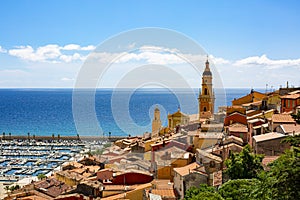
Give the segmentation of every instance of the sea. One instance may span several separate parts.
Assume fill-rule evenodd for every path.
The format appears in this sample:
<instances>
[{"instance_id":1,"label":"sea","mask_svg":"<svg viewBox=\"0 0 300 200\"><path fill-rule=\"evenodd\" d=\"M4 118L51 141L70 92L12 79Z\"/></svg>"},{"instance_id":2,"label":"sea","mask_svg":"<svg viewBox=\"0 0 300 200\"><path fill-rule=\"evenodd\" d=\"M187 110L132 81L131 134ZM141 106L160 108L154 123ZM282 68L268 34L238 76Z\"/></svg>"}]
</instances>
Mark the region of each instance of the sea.
<instances>
[{"instance_id":1,"label":"sea","mask_svg":"<svg viewBox=\"0 0 300 200\"><path fill-rule=\"evenodd\" d=\"M94 102L92 111L83 109L79 113L80 117L74 115L74 109L80 110L78 106L74 108L73 89L38 89L0 89L0 134L23 135L48 135L73 136L78 134L88 136L108 136L109 134L117 136L137 135L141 135L146 132L151 132L151 123L153 116L153 111L156 106L161 110L161 118L163 125L167 126L167 115L175 112L179 109L183 112L189 114L194 114L198 112L198 107L197 103L198 91L197 89L186 91L183 89L174 90L147 88L135 90L123 89L116 90L112 89L97 89L92 99ZM231 101L234 99L250 93L250 89L242 88L239 89L233 88L215 90L215 96L216 100L215 107L216 112L219 106L231 105ZM85 119L81 122L73 121L76 119ZM92 117L95 117L97 124L93 121ZM81 98L84 99L84 91ZM92 128L97 125L97 128Z\"/></svg>"}]
</instances>

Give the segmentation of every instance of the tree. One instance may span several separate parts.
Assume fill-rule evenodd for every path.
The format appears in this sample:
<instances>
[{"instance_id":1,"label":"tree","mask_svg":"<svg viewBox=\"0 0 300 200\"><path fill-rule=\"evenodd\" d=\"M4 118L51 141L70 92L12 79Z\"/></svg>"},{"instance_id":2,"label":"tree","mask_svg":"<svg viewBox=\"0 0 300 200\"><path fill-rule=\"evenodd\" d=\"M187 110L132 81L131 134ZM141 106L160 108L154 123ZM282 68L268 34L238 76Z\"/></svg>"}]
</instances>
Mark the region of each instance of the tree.
<instances>
[{"instance_id":1,"label":"tree","mask_svg":"<svg viewBox=\"0 0 300 200\"><path fill-rule=\"evenodd\" d=\"M47 175L40 173L42 174L38 174L38 176L37 176L39 180L41 180L47 177L45 176Z\"/></svg>"},{"instance_id":2,"label":"tree","mask_svg":"<svg viewBox=\"0 0 300 200\"><path fill-rule=\"evenodd\" d=\"M256 178L261 170L263 170L262 161L262 160L264 156L262 155L252 153L252 151L250 146L248 143L243 149L240 153L231 153L228 158L225 162L227 168L225 171L231 179L247 179Z\"/></svg>"},{"instance_id":3,"label":"tree","mask_svg":"<svg viewBox=\"0 0 300 200\"><path fill-rule=\"evenodd\" d=\"M286 137L283 141L282 139L282 142L288 143L292 146L299 147L300 145L300 135L296 135L294 136L290 136Z\"/></svg>"},{"instance_id":4,"label":"tree","mask_svg":"<svg viewBox=\"0 0 300 200\"><path fill-rule=\"evenodd\" d=\"M215 191L214 187L209 186L205 184L201 184L199 188L193 187L186 191L184 198L184 200L222 200L223 198Z\"/></svg>"},{"instance_id":5,"label":"tree","mask_svg":"<svg viewBox=\"0 0 300 200\"><path fill-rule=\"evenodd\" d=\"M27 136L28 134L28 140L30 140L30 133L28 131Z\"/></svg>"},{"instance_id":6,"label":"tree","mask_svg":"<svg viewBox=\"0 0 300 200\"><path fill-rule=\"evenodd\" d=\"M10 188L7 184L7 187L6 185L4 189L6 190L7 194L8 192L10 189Z\"/></svg>"},{"instance_id":7,"label":"tree","mask_svg":"<svg viewBox=\"0 0 300 200\"><path fill-rule=\"evenodd\" d=\"M291 114L292 117L299 125L300 121L300 111L299 111L295 114Z\"/></svg>"},{"instance_id":8,"label":"tree","mask_svg":"<svg viewBox=\"0 0 300 200\"><path fill-rule=\"evenodd\" d=\"M221 187L219 190L219 194L225 199L237 200L241 199L246 200L250 200L254 199L252 196L253 191L260 182L258 179L237 179L233 180L230 180L223 185Z\"/></svg>"},{"instance_id":9,"label":"tree","mask_svg":"<svg viewBox=\"0 0 300 200\"><path fill-rule=\"evenodd\" d=\"M272 199L286 199L284 200L300 199L300 189L299 191L300 185L300 147L293 147L289 150L288 150L283 154L276 160L270 164L270 171L266 175L263 181L264 184L268 186L270 193Z\"/></svg>"}]
</instances>

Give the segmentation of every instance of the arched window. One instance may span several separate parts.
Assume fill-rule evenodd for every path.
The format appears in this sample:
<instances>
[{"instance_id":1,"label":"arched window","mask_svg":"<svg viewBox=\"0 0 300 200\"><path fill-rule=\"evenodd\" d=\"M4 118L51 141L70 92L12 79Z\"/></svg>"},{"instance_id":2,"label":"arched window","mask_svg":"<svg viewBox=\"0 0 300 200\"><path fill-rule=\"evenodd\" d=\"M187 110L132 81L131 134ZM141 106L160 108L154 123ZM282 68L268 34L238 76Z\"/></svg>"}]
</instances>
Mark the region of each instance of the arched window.
<instances>
[{"instance_id":1,"label":"arched window","mask_svg":"<svg viewBox=\"0 0 300 200\"><path fill-rule=\"evenodd\" d=\"M205 88L204 93L204 95L208 95L208 92L207 88Z\"/></svg>"},{"instance_id":2,"label":"arched window","mask_svg":"<svg viewBox=\"0 0 300 200\"><path fill-rule=\"evenodd\" d=\"M204 109L203 109L205 113L207 110L207 108L205 106Z\"/></svg>"}]
</instances>

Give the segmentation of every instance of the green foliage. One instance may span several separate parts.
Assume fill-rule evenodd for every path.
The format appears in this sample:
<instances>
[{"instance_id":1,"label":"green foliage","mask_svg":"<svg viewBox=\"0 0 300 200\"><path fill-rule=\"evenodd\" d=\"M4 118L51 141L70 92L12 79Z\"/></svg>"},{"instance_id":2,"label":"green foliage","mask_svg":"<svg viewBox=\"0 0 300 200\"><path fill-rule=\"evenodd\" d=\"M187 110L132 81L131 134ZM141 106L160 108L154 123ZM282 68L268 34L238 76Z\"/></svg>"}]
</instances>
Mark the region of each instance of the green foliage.
<instances>
[{"instance_id":1,"label":"green foliage","mask_svg":"<svg viewBox=\"0 0 300 200\"><path fill-rule=\"evenodd\" d=\"M252 153L250 145L246 145L240 153L231 153L229 157L225 162L227 169L224 171L229 175L230 179L247 179L256 178L261 170L263 170L262 163L261 163L264 156Z\"/></svg>"},{"instance_id":2,"label":"green foliage","mask_svg":"<svg viewBox=\"0 0 300 200\"><path fill-rule=\"evenodd\" d=\"M300 199L300 189L299 191L300 185L300 147L293 147L287 151L283 154L275 161L270 165L270 171L268 172L262 182L267 186L269 190L271 195L271 199L279 199L277 200L284 199L288 200L291 199Z\"/></svg>"},{"instance_id":3,"label":"green foliage","mask_svg":"<svg viewBox=\"0 0 300 200\"><path fill-rule=\"evenodd\" d=\"M231 180L227 182L224 185L223 184L219 190L219 194L225 199L235 200L243 199L244 200L251 200L253 199L251 195L253 191L260 182L259 180L255 179L234 179L236 180Z\"/></svg>"},{"instance_id":4,"label":"green foliage","mask_svg":"<svg viewBox=\"0 0 300 200\"><path fill-rule=\"evenodd\" d=\"M214 188L206 185L202 185L198 188L193 187L188 190L185 195L186 200L190 199L194 200L203 199L215 199L236 200L240 199L251 200L289 200L300 199L300 147L293 147L283 154L276 160L270 164L270 171L265 171L261 170L259 174L257 170L254 170L257 178L247 179L234 179L227 182L221 186L218 192L215 192ZM242 173L244 172L239 167L245 166L249 169L260 169L260 164L257 168L256 164L249 165L244 165L245 160L249 164L251 160L256 160L250 152L250 148L246 147L241 153L235 155L229 159L232 159L228 169L235 169ZM252 176L254 174L247 174Z\"/></svg>"},{"instance_id":5,"label":"green foliage","mask_svg":"<svg viewBox=\"0 0 300 200\"><path fill-rule=\"evenodd\" d=\"M282 142L288 143L292 146L299 147L300 145L300 135L296 135L294 136L290 136L286 137L283 141L282 139Z\"/></svg>"},{"instance_id":6,"label":"green foliage","mask_svg":"<svg viewBox=\"0 0 300 200\"><path fill-rule=\"evenodd\" d=\"M292 117L299 125L300 121L300 111L298 111L297 114L291 114Z\"/></svg>"},{"instance_id":7,"label":"green foliage","mask_svg":"<svg viewBox=\"0 0 300 200\"><path fill-rule=\"evenodd\" d=\"M11 185L13 186L9 187L9 190L12 191L20 189L20 186L18 185Z\"/></svg>"},{"instance_id":8,"label":"green foliage","mask_svg":"<svg viewBox=\"0 0 300 200\"><path fill-rule=\"evenodd\" d=\"M214 187L209 186L205 184L201 184L199 188L193 187L186 191L184 199L187 200L223 200L223 198L215 191Z\"/></svg>"},{"instance_id":9,"label":"green foliage","mask_svg":"<svg viewBox=\"0 0 300 200\"><path fill-rule=\"evenodd\" d=\"M103 148L94 150L95 151L90 152L90 155L102 155L102 154L106 148L111 146L111 143L105 143L103 146Z\"/></svg>"},{"instance_id":10,"label":"green foliage","mask_svg":"<svg viewBox=\"0 0 300 200\"><path fill-rule=\"evenodd\" d=\"M39 180L41 180L47 177L45 176L47 175L40 173L42 174L38 174L38 176L37 176Z\"/></svg>"}]
</instances>

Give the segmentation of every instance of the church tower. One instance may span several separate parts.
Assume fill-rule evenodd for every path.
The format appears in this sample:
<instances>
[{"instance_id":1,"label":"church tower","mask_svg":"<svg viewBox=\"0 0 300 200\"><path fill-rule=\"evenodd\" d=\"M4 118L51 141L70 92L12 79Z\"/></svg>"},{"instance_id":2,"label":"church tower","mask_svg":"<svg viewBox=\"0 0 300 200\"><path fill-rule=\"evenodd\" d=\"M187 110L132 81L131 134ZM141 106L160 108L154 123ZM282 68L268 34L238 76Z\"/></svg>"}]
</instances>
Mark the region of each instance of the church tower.
<instances>
[{"instance_id":1,"label":"church tower","mask_svg":"<svg viewBox=\"0 0 300 200\"><path fill-rule=\"evenodd\" d=\"M202 88L199 94L198 102L199 104L199 118L211 118L214 112L214 106L215 98L213 89L212 78L212 74L210 70L208 59L208 56L207 59L205 63L205 69L202 76Z\"/></svg>"},{"instance_id":2,"label":"church tower","mask_svg":"<svg viewBox=\"0 0 300 200\"><path fill-rule=\"evenodd\" d=\"M160 115L160 111L158 107L156 106L155 110L154 111L154 117L152 123L152 138L157 137L159 136L159 132L161 128L162 124L161 125Z\"/></svg>"}]
</instances>

